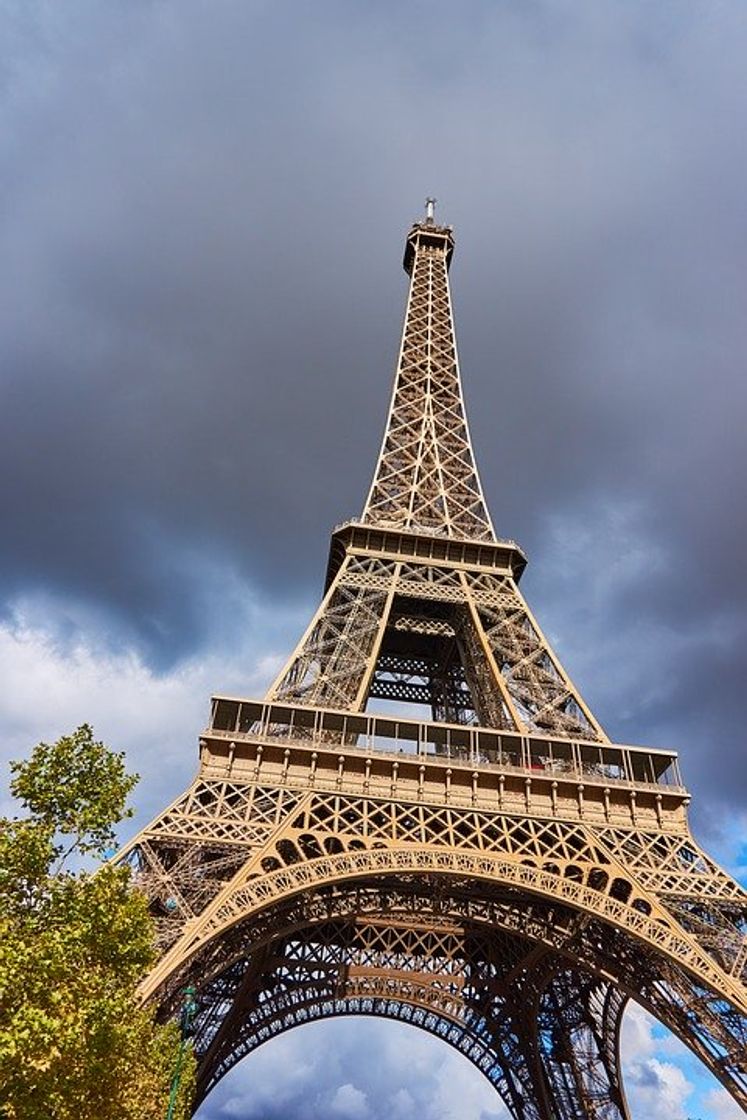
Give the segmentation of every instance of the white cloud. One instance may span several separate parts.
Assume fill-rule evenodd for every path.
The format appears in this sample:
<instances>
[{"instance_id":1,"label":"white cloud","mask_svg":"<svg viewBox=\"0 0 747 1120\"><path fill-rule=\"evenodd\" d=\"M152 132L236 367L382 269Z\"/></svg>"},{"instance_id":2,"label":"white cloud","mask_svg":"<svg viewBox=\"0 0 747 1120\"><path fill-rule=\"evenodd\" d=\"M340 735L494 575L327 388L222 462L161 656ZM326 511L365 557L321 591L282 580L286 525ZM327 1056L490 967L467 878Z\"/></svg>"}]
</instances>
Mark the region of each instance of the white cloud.
<instances>
[{"instance_id":1,"label":"white cloud","mask_svg":"<svg viewBox=\"0 0 747 1120\"><path fill-rule=\"evenodd\" d=\"M480 1120L508 1120L509 1114L495 1090L467 1059L424 1032L392 1022L355 1017L302 1026L260 1047L226 1076L200 1110L197 1120L221 1120L224 1116L249 1120L320 1120L332 1114L343 1120L365 1120L369 1117L390 1116L395 1120L461 1120L465 1115ZM625 1087L633 1117L665 1117L669 1120L735 1120L741 1113L726 1094L678 1040L662 1030L650 1014L632 1003L625 1015L622 1044Z\"/></svg>"},{"instance_id":2,"label":"white cloud","mask_svg":"<svg viewBox=\"0 0 747 1120\"><path fill-rule=\"evenodd\" d=\"M662 1061L659 1055L660 1044L654 1034L656 1022L650 1014L635 1004L629 1004L624 1020L621 1047L624 1070L624 1085L634 1114L657 1116L665 1115L672 1120L686 1120L685 1102L692 1088L678 1067L671 1063Z\"/></svg>"},{"instance_id":3,"label":"white cloud","mask_svg":"<svg viewBox=\"0 0 747 1120\"><path fill-rule=\"evenodd\" d=\"M744 1115L742 1110L682 1041L658 1024L650 1014L631 1002L625 1014L622 1039L624 1083L633 1116L666 1116L668 1120L736 1120Z\"/></svg>"},{"instance_id":4,"label":"white cloud","mask_svg":"<svg viewBox=\"0 0 747 1120\"><path fill-rule=\"evenodd\" d=\"M414 1107L415 1103L411 1094L406 1088L400 1088L392 1095L390 1106L390 1115L393 1120L410 1120L414 1113Z\"/></svg>"},{"instance_id":5,"label":"white cloud","mask_svg":"<svg viewBox=\"0 0 747 1120\"><path fill-rule=\"evenodd\" d=\"M744 1110L721 1088L717 1088L706 1093L703 1098L703 1102L708 1110L709 1120L744 1120Z\"/></svg>"},{"instance_id":6,"label":"white cloud","mask_svg":"<svg viewBox=\"0 0 747 1120\"><path fill-rule=\"evenodd\" d=\"M330 1112L344 1120L362 1120L369 1115L369 1111L366 1094L349 1083L345 1083L336 1090L329 1105Z\"/></svg>"},{"instance_id":7,"label":"white cloud","mask_svg":"<svg viewBox=\"0 0 747 1120\"><path fill-rule=\"evenodd\" d=\"M442 1042L415 1028L387 1021L355 1017L302 1026L260 1047L226 1076L197 1114L196 1120L219 1120L227 1116L240 1116L245 1120L284 1120L291 1115L299 1120L323 1120L332 1113L341 1120L364 1120L368 1117L392 1116L396 1120L418 1116L419 1120L461 1120L466 1115L479 1120L507 1120L508 1116L494 1088L469 1061Z\"/></svg>"},{"instance_id":8,"label":"white cloud","mask_svg":"<svg viewBox=\"0 0 747 1120\"><path fill-rule=\"evenodd\" d=\"M165 673L154 671L134 649L113 649L107 645L105 628L77 615L70 607L53 601L18 603L10 621L0 627L0 678L5 683L0 696L0 724L3 728L1 761L22 757L40 740L52 741L85 721L93 725L95 733L113 748L126 751L128 765L142 776L134 795L138 824L166 805L191 779L197 767L197 737L207 722L210 696L215 692L251 696L261 695L284 657L271 647L269 615L248 598L243 608L247 621L241 644L192 656ZM10 811L10 802L4 803L1 811ZM45 614L47 626L41 624L40 615Z\"/></svg>"}]
</instances>

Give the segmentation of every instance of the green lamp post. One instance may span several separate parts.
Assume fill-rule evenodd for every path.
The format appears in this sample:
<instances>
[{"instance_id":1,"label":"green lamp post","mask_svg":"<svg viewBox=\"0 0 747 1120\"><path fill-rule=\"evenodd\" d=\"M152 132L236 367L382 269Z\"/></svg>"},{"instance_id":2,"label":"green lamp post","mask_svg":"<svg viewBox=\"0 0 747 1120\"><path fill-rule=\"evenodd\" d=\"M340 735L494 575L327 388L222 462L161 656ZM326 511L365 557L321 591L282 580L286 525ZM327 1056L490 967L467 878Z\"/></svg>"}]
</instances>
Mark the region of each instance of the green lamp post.
<instances>
[{"instance_id":1,"label":"green lamp post","mask_svg":"<svg viewBox=\"0 0 747 1120\"><path fill-rule=\"evenodd\" d=\"M186 1050L191 1033L194 1017L197 1011L196 990L192 985L184 989L180 1023L181 1037L174 1072L172 1079L166 1120L173 1120L181 1078Z\"/></svg>"}]
</instances>

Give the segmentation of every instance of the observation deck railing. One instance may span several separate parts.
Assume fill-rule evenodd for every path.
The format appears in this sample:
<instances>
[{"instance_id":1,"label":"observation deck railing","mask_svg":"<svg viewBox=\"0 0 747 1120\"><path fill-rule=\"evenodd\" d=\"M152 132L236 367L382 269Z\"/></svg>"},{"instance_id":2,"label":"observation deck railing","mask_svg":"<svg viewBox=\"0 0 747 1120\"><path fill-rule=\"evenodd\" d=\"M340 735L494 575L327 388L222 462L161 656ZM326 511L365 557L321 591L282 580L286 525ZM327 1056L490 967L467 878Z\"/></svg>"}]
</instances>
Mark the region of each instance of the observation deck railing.
<instances>
[{"instance_id":1,"label":"observation deck railing","mask_svg":"<svg viewBox=\"0 0 747 1120\"><path fill-rule=\"evenodd\" d=\"M267 702L228 697L213 697L210 725L204 735L237 741L284 742L330 750L337 748L358 753L382 755L401 754L427 758L428 763L440 763L480 769L520 772L531 777L631 787L663 789L685 795L676 752L662 750L497 730L474 725L461 725L417 720L371 712L357 713L285 702Z\"/></svg>"}]
</instances>

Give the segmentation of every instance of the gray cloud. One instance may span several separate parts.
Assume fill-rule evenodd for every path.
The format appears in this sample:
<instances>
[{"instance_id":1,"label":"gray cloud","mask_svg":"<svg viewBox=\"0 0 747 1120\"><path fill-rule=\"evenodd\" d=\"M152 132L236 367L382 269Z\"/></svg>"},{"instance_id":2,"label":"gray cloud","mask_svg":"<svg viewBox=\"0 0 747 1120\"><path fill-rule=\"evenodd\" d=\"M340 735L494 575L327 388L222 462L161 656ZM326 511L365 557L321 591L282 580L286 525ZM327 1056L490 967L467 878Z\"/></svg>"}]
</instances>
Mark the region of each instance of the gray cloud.
<instances>
[{"instance_id":1,"label":"gray cloud","mask_svg":"<svg viewBox=\"0 0 747 1120\"><path fill-rule=\"evenodd\" d=\"M48 624L59 640L73 641L83 619L96 619L97 640L115 651L133 649L156 678L239 640L232 595L222 596L224 572L285 621L318 594L330 525L360 511L380 438L403 310L402 235L428 192L440 196L440 216L457 227L454 291L466 394L485 489L499 531L520 540L530 555L526 592L603 723L619 738L681 747L699 829L718 843L721 823L743 807L747 782L741 713L747 622L743 565L747 468L744 293L747 250L745 119L747 27L739 0L710 7L591 0L448 4L140 3L114 8L81 1L9 5L0 68L0 254L0 473L0 616L13 623L20 601L55 602Z\"/></svg>"},{"instance_id":2,"label":"gray cloud","mask_svg":"<svg viewBox=\"0 0 747 1120\"><path fill-rule=\"evenodd\" d=\"M32 587L96 602L157 666L173 664L208 639L198 570L180 560L185 549L226 558L269 596L311 598L322 570L328 525L359 510L379 441L405 289L398 265L402 232L426 190L436 189L460 241L453 274L467 392L479 457L496 521L542 564L546 518L559 510L588 528L604 502L641 504L648 542L668 549L670 565L599 608L611 629L633 609L672 625L709 628L714 618L744 619L739 503L745 474L743 358L746 332L739 295L747 230L743 197L745 154L735 130L747 97L741 62L745 30L736 5L722 5L718 20L672 5L573 4L501 5L369 7L327 3L310 10L293 5L138 5L118 13L87 5L19 7L5 65L2 339L5 390L0 455L5 487L0 588L7 602ZM722 721L729 707L729 682L718 673L713 701Z\"/></svg>"}]
</instances>

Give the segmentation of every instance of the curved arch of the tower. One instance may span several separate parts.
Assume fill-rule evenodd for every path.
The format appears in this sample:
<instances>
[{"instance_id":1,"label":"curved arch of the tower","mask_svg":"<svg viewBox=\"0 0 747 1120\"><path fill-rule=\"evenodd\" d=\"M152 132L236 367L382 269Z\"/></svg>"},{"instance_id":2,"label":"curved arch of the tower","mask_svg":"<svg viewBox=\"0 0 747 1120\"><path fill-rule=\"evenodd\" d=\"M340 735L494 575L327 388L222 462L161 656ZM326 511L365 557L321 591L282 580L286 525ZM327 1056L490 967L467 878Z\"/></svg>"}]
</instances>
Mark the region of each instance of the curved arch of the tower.
<instances>
[{"instance_id":1,"label":"curved arch of the tower","mask_svg":"<svg viewBox=\"0 0 747 1120\"><path fill-rule=\"evenodd\" d=\"M628 1115L618 1062L621 1016L628 997L645 1006L695 1052L741 1105L747 1108L747 899L738 885L701 850L688 830L687 798L674 753L611 743L563 668L518 589L526 558L514 542L495 537L474 461L462 396L448 281L453 234L429 216L408 234L404 262L411 284L388 422L363 517L334 530L322 604L264 700L216 697L200 745L200 768L193 784L124 850L157 917L161 955L142 990L166 1015L176 1012L184 985L195 984L199 1006L195 1034L201 1099L242 1056L282 1031L315 1019L346 1014L376 1015L414 1024L458 1048L490 1079L517 1120L620 1120ZM392 715L366 711L370 698L391 702ZM412 718L412 704L425 709L425 719Z\"/></svg>"}]
</instances>

